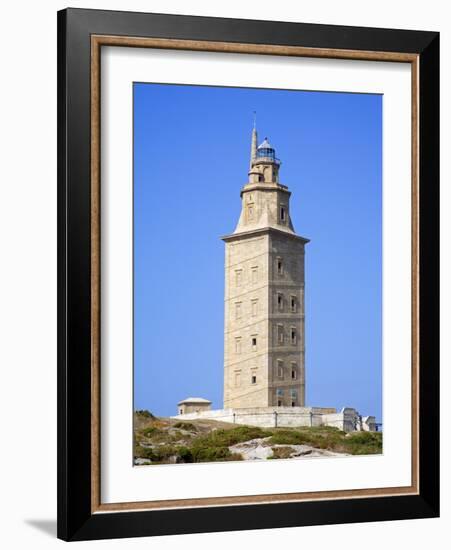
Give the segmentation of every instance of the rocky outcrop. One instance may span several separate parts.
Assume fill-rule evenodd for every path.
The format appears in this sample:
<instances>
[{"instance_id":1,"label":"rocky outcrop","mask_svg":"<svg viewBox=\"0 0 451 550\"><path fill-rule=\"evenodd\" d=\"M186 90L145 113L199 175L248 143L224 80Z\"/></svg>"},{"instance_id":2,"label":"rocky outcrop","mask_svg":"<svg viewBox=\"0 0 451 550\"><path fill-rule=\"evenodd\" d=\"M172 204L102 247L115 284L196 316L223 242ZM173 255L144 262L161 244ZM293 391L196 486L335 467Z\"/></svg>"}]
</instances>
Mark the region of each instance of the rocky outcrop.
<instances>
[{"instance_id":1,"label":"rocky outcrop","mask_svg":"<svg viewBox=\"0 0 451 550\"><path fill-rule=\"evenodd\" d=\"M282 458L303 458L326 457L332 457L349 456L348 454L335 452L325 449L321 449L306 445L285 445L277 444L275 445L270 443L270 437L265 438L258 438L234 445L229 447L230 452L241 455L244 460L256 460Z\"/></svg>"},{"instance_id":2,"label":"rocky outcrop","mask_svg":"<svg viewBox=\"0 0 451 550\"><path fill-rule=\"evenodd\" d=\"M328 426L264 427L229 423L206 418L189 420L183 414L182 419L162 418L140 411L135 414L134 447L134 462L136 466L201 462L213 462L330 457L341 457L351 455L380 454L382 450L382 433L367 431L353 431L348 433L337 428Z\"/></svg>"}]
</instances>

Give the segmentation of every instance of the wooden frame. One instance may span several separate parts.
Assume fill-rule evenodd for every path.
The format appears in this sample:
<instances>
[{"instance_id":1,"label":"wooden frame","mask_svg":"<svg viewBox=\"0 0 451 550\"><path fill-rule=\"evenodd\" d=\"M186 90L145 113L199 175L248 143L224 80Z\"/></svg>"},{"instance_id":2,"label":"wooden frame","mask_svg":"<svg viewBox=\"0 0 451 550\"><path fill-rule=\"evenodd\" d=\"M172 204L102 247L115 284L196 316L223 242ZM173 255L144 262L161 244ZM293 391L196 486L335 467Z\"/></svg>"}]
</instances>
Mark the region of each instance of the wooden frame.
<instances>
[{"instance_id":1,"label":"wooden frame","mask_svg":"<svg viewBox=\"0 0 451 550\"><path fill-rule=\"evenodd\" d=\"M70 540L257 528L437 516L438 512L438 140L438 37L437 33L178 16L68 9L58 15L59 125L58 145L59 209L59 274L58 469L58 537ZM200 499L108 504L100 503L100 385L100 131L100 48L105 45L280 55L406 62L412 65L412 352L412 482L410 487Z\"/></svg>"}]
</instances>

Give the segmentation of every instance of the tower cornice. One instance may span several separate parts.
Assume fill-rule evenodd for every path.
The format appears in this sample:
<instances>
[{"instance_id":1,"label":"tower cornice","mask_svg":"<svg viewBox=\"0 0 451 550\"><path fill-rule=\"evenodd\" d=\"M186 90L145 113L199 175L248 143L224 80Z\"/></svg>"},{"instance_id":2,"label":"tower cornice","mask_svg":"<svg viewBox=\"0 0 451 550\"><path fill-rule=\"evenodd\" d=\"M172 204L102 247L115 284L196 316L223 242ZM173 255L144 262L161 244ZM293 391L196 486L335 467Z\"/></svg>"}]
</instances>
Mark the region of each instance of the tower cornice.
<instances>
[{"instance_id":1,"label":"tower cornice","mask_svg":"<svg viewBox=\"0 0 451 550\"><path fill-rule=\"evenodd\" d=\"M291 196L291 192L289 191L288 187L284 185L279 183L269 182L258 182L260 183L250 184L249 183L244 185L240 192L240 196L242 197L243 193L254 191L258 190L266 192L272 192L277 191L286 193L289 196Z\"/></svg>"},{"instance_id":2,"label":"tower cornice","mask_svg":"<svg viewBox=\"0 0 451 550\"><path fill-rule=\"evenodd\" d=\"M271 233L282 235L285 237L302 242L306 244L311 241L309 239L293 233L272 227L267 226L269 227L259 228L223 236L219 237L226 242L231 242L245 238L248 238L254 236L258 236Z\"/></svg>"}]
</instances>

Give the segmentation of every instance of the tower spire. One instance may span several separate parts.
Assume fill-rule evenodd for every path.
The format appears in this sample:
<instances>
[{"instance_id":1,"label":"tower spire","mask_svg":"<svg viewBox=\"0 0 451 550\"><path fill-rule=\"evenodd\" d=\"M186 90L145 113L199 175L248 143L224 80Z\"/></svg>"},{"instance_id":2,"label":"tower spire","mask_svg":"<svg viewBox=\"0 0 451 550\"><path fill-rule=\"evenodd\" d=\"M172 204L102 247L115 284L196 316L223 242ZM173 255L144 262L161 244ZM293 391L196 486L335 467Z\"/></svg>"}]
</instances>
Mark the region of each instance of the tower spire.
<instances>
[{"instance_id":1,"label":"tower spire","mask_svg":"<svg viewBox=\"0 0 451 550\"><path fill-rule=\"evenodd\" d=\"M254 111L254 118L252 134L251 146L250 165L250 170L252 169L252 165L254 160L255 160L257 152L257 139L256 118L256 111Z\"/></svg>"}]
</instances>

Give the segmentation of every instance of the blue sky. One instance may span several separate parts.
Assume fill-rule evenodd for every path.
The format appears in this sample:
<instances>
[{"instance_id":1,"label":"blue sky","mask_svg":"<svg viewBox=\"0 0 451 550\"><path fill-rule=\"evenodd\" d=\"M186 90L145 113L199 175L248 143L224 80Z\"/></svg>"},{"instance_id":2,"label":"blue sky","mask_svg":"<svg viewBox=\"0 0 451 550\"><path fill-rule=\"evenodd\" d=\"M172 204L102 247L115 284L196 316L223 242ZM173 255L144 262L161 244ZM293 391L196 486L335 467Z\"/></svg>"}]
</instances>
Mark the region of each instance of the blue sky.
<instances>
[{"instance_id":1,"label":"blue sky","mask_svg":"<svg viewBox=\"0 0 451 550\"><path fill-rule=\"evenodd\" d=\"M219 236L233 232L240 213L240 190L247 180L253 111L257 111L259 142L267 135L282 162L280 181L291 189L291 216L297 233L312 240L306 249L306 405L357 408L361 414L373 414L382 419L382 309L382 95L147 84L134 83L134 408L145 408L161 416L177 414L176 402L191 395L212 399L214 408L222 408L223 372L224 245Z\"/></svg>"}]
</instances>

